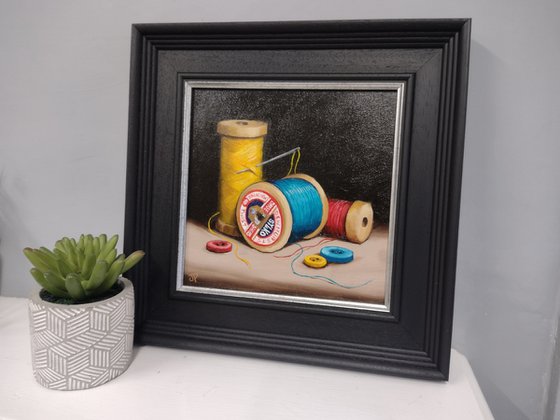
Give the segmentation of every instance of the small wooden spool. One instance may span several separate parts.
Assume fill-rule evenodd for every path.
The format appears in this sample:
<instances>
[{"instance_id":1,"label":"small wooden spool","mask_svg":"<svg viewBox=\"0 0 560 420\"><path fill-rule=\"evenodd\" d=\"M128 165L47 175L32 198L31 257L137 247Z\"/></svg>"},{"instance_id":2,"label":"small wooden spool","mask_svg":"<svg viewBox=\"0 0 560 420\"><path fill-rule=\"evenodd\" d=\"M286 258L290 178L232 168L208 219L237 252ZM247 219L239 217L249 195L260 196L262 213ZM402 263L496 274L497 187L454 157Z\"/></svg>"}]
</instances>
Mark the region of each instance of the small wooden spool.
<instances>
[{"instance_id":1,"label":"small wooden spool","mask_svg":"<svg viewBox=\"0 0 560 420\"><path fill-rule=\"evenodd\" d=\"M371 203L358 200L353 203L348 211L345 222L345 230L348 241L360 244L366 241L369 237L373 229L374 217L373 209Z\"/></svg>"}]
</instances>

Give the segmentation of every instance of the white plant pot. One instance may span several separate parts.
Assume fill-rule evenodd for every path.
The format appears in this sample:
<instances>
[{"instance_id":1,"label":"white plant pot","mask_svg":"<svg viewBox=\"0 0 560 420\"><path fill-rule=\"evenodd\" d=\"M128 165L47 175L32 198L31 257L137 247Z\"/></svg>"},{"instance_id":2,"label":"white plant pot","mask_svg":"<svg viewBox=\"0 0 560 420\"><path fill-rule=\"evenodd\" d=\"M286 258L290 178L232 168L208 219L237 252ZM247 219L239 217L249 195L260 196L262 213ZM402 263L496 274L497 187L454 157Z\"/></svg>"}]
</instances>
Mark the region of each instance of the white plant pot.
<instances>
[{"instance_id":1,"label":"white plant pot","mask_svg":"<svg viewBox=\"0 0 560 420\"><path fill-rule=\"evenodd\" d=\"M47 388L59 390L79 390L99 386L120 375L128 368L132 358L134 323L134 296L132 282L122 277L119 281L124 288L120 293L106 300L86 304L68 305L45 302L40 298L38 290L30 299L29 309L33 374L38 383Z\"/></svg>"}]
</instances>

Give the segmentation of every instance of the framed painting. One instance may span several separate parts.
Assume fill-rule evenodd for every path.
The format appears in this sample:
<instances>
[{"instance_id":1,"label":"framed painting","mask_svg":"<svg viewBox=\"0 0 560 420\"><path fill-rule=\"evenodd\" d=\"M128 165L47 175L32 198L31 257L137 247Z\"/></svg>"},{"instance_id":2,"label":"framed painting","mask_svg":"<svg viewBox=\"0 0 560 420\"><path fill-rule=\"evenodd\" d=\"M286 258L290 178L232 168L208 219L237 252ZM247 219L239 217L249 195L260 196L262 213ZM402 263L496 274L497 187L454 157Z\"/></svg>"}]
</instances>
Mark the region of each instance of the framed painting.
<instances>
[{"instance_id":1,"label":"framed painting","mask_svg":"<svg viewBox=\"0 0 560 420\"><path fill-rule=\"evenodd\" d=\"M137 299L136 340L141 343L180 347L443 380L448 376L470 34L469 19L426 20L133 25L125 242L125 249L145 249L148 256L133 273Z\"/></svg>"}]
</instances>

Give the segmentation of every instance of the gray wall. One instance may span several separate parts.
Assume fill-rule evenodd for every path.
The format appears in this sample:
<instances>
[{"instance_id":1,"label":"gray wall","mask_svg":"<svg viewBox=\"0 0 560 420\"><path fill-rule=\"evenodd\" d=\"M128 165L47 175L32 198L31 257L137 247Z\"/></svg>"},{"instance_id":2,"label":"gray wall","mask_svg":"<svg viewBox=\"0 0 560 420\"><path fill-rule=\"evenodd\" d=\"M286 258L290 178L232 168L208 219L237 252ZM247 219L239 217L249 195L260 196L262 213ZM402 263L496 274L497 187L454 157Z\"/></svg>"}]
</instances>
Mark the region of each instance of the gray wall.
<instances>
[{"instance_id":1,"label":"gray wall","mask_svg":"<svg viewBox=\"0 0 560 420\"><path fill-rule=\"evenodd\" d=\"M8 296L26 296L34 286L21 251L24 246L51 243L61 235L75 235L84 231L118 233L123 231L129 64L130 26L132 22L282 20L430 17L473 17L471 66L453 345L468 357L496 418L507 420L553 418L557 396L558 360L556 341L559 306L560 239L559 132L560 16L559 1L455 1L287 0L276 2L242 0L172 1L57 1L0 0L0 205L0 294Z\"/></svg>"}]
</instances>

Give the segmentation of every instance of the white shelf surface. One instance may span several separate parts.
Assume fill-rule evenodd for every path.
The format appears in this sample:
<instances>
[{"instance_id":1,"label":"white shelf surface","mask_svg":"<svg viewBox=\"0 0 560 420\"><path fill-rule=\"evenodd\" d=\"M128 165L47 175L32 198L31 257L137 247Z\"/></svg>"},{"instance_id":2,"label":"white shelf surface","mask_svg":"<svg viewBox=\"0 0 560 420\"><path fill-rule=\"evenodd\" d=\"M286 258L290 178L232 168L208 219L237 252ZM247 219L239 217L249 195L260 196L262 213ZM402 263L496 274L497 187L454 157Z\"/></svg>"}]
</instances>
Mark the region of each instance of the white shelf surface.
<instances>
[{"instance_id":1,"label":"white shelf surface","mask_svg":"<svg viewBox=\"0 0 560 420\"><path fill-rule=\"evenodd\" d=\"M132 364L124 374L107 384L89 390L64 392L45 389L36 383L32 375L27 307L27 299L0 297L0 419L58 419L62 418L83 419L152 419L187 418L191 420L220 419L319 419L372 420L445 419L464 420L493 418L467 359L457 351L452 350L449 382L434 382L256 359L148 346L136 347Z\"/></svg>"}]
</instances>

